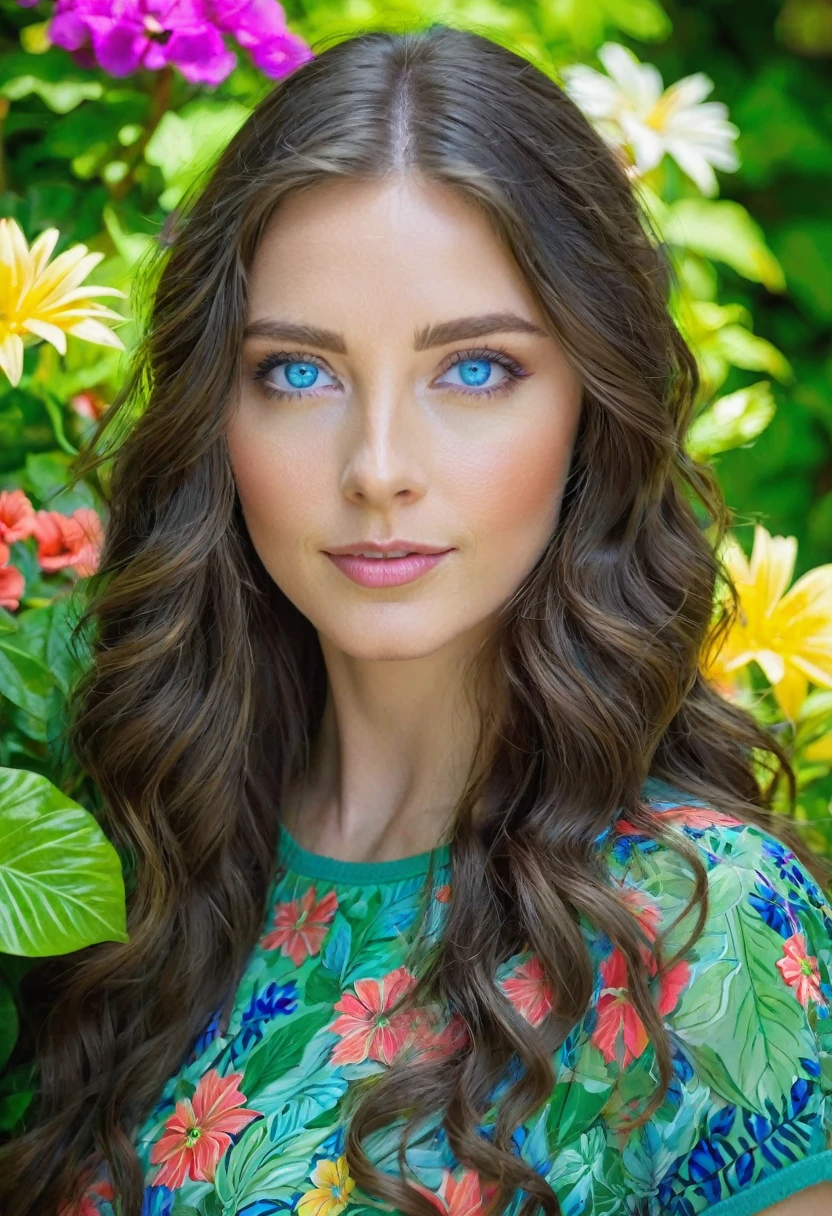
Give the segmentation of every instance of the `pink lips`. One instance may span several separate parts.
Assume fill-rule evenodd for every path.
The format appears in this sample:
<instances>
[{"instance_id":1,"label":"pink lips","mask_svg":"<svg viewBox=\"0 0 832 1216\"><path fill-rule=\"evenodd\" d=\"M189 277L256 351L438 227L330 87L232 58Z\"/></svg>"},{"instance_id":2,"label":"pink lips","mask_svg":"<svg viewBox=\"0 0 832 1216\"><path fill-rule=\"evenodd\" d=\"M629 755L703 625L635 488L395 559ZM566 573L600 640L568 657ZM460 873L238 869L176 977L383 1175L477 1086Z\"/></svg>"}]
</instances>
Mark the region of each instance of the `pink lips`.
<instances>
[{"instance_id":1,"label":"pink lips","mask_svg":"<svg viewBox=\"0 0 832 1216\"><path fill-rule=\"evenodd\" d=\"M368 587L382 587L395 586L411 582L431 569L444 559L451 549L438 553L428 554L412 553L405 557L380 559L363 557L356 555L342 555L326 554L335 565L349 578L356 583Z\"/></svg>"}]
</instances>

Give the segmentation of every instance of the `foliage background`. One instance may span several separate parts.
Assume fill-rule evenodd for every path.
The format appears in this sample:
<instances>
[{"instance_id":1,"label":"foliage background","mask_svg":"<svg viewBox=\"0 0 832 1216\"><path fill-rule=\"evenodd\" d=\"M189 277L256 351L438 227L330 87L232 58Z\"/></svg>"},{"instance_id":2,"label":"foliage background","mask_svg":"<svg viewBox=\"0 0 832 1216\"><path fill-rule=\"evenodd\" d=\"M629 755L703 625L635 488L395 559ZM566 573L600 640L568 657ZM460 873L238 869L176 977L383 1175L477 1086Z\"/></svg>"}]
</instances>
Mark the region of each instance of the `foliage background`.
<instances>
[{"instance_id":1,"label":"foliage background","mask_svg":"<svg viewBox=\"0 0 832 1216\"><path fill-rule=\"evenodd\" d=\"M717 359L724 364L721 396L767 379L777 409L752 445L735 440L712 457L737 521L735 536L749 555L756 521L773 534L797 538L797 576L832 558L832 171L832 7L827 0L707 0L659 5L656 0L456 0L385 4L370 0L286 0L288 28L311 43L356 31L448 20L506 40L553 70L576 62L598 66L597 51L606 40L621 43L660 69L665 85L696 72L707 72L738 130L739 170L720 174L717 208L733 201L744 209L738 237L724 212L710 210L704 245L688 264L691 289L725 307L736 305L758 341L738 338ZM105 255L94 281L130 292L145 258L166 239L185 191L272 84L239 49L236 69L217 87L190 84L174 67L115 79L97 67L83 68L45 36L51 3L22 7L13 0L0 0L0 215L16 219L30 243L48 227L60 230L57 253L80 242ZM74 804L96 811L96 792L67 766L61 745L62 704L76 663L68 645L77 572L44 572L31 540L15 544L12 559L25 575L26 589L17 612L0 609L0 767L41 776L64 793L48 813L72 814ZM92 425L91 417L114 398L125 367L121 352L71 339L65 358L46 343L27 347L23 379L12 389L0 374L0 491L22 489L37 508L69 514L78 507L101 508L99 487L84 481L68 489L70 458ZM810 741L815 756L800 754L799 816L810 823L810 843L831 856L832 692L813 692L798 725L784 723L759 668L744 670L738 695L756 698L757 712L794 743ZM19 983L34 956L51 953L48 940L26 949L17 940L0 944L0 1066L0 1131L13 1133L24 1126L33 1088L25 1036L15 1044L21 999ZM650 186L666 205L701 196L669 156L648 177ZM126 301L119 333L128 349L136 334ZM32 796L33 814L42 817L46 803ZM0 901L7 897L0 850Z\"/></svg>"}]
</instances>

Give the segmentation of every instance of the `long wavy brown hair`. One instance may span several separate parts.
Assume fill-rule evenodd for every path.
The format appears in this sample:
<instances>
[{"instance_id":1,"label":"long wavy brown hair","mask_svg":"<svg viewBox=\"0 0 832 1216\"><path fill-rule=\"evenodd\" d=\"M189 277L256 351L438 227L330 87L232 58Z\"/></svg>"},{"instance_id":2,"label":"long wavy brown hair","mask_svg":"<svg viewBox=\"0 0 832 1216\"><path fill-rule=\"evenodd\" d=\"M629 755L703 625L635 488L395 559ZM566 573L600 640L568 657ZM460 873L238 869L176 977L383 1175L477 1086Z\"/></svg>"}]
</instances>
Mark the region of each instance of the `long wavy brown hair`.
<instances>
[{"instance_id":1,"label":"long wavy brown hair","mask_svg":"<svg viewBox=\"0 0 832 1216\"><path fill-rule=\"evenodd\" d=\"M454 896L438 946L425 953L407 1005L441 1002L466 1030L460 1047L447 1059L408 1057L362 1086L349 1114L345 1152L351 1175L365 1192L413 1216L432 1216L434 1208L401 1177L375 1169L362 1145L369 1132L405 1117L401 1145L421 1119L439 1114L458 1160L497 1185L496 1214L523 1188L523 1213L561 1211L551 1186L512 1150L511 1136L553 1089L555 1050L588 1009L595 979L578 918L584 915L626 955L631 999L652 1041L661 1080L641 1119L659 1105L671 1077L671 1047L651 995L638 920L612 883L595 842L621 808L641 831L689 857L695 938L706 917L707 878L691 846L663 826L639 796L648 774L777 834L825 881L814 859L772 805L784 781L793 806L796 786L786 751L746 713L719 696L699 672L703 647L718 642L738 609L735 595L713 616L718 579L734 591L716 550L731 520L712 472L685 453L684 438L700 390L695 359L670 316L674 269L618 158L548 72L509 48L475 33L436 23L420 31L366 33L332 43L273 89L234 138L173 232L132 376L91 440L78 469L87 473L106 457L109 525L85 620L94 635L90 662L70 701L70 749L100 794L103 823L130 863L127 943L103 943L48 964L49 1006L38 1037L39 1103L36 1123L2 1152L0 1191L10 1216L55 1212L95 1164L106 1162L126 1216L141 1212L143 1180L131 1137L217 1007L230 1008L237 980L260 933L277 864L280 798L307 763L324 704L326 675L316 631L265 573L244 527L224 435L239 379L247 274L264 226L285 197L333 178L372 180L409 172L453 188L485 212L529 284L585 387L581 419L557 527L534 569L510 599L479 681L480 741L451 833ZM535 1029L512 1008L494 978L497 964L524 948L535 951L554 994L554 1012ZM494 1087L511 1073L492 1138L476 1129Z\"/></svg>"}]
</instances>

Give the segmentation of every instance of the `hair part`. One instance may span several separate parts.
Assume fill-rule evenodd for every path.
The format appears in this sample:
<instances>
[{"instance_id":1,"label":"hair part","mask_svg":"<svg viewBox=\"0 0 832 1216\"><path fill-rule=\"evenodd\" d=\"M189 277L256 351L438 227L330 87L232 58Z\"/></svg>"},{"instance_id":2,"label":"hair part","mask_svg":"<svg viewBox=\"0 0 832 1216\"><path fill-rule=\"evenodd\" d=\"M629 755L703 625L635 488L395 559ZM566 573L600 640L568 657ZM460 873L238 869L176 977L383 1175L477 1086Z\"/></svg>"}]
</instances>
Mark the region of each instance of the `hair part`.
<instances>
[{"instance_id":1,"label":"hair part","mask_svg":"<svg viewBox=\"0 0 832 1216\"><path fill-rule=\"evenodd\" d=\"M81 629L94 635L91 662L71 699L69 739L74 758L100 791L104 827L132 863L127 943L104 942L37 970L50 1006L39 1037L40 1094L36 1124L0 1153L0 1188L10 1216L50 1209L75 1192L92 1160L106 1160L126 1216L140 1216L143 1180L131 1137L219 1004L227 1010L262 923L278 859L279 804L288 784L306 766L324 705L326 674L315 630L266 574L246 531L224 440L239 378L248 275L262 231L284 198L324 182L416 174L454 189L486 215L520 269L583 383L582 412L557 526L538 562L506 606L486 664L471 672L483 713L480 743L452 823L453 898L442 938L431 951L413 947L418 982L402 1004L440 1003L452 1011L468 1040L451 1059L405 1059L351 1093L345 1154L360 1188L413 1216L436 1216L405 1178L404 1145L421 1120L440 1117L458 1161L499 1185L495 1216L520 1187L527 1192L522 1213L561 1211L550 1184L512 1151L511 1136L554 1087L553 1055L591 1003L594 976L578 919L584 916L625 954L633 1004L651 1039L661 1079L642 1120L660 1105L671 1076L669 1040L648 988L641 926L603 868L593 843L621 808L640 831L680 852L691 865L689 942L659 967L671 966L701 931L707 909L705 872L693 848L638 800L648 773L780 836L816 874L818 865L771 804L783 778L794 803L795 777L777 739L703 681L698 662L707 637L720 638L737 612L736 598L713 625L715 580L732 584L716 553L731 520L712 472L685 453L684 438L699 389L698 366L669 314L673 269L641 210L623 165L553 78L509 48L473 32L437 23L416 33L369 32L331 45L277 84L234 138L171 239L130 381L99 424L78 465L79 477L111 460L106 541ZM513 1009L494 978L497 964L523 948L534 950L554 994L554 1012L535 1029ZM405 1115L399 1178L375 1169L364 1147L367 1135ZM475 1130L494 1087L513 1070L490 1140Z\"/></svg>"}]
</instances>

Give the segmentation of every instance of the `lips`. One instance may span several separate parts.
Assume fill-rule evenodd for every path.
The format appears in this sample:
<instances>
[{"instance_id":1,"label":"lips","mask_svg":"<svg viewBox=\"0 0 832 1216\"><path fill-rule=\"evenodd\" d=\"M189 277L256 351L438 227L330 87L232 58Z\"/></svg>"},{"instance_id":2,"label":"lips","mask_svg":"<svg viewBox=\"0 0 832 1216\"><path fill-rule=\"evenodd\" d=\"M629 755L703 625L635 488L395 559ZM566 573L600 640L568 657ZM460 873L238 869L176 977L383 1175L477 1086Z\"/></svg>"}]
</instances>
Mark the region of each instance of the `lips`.
<instances>
[{"instance_id":1,"label":"lips","mask_svg":"<svg viewBox=\"0 0 832 1216\"><path fill-rule=\"evenodd\" d=\"M374 588L396 586L411 582L425 574L446 559L453 550L426 553L412 552L408 556L396 558L381 558L367 557L354 554L340 554L329 551L325 554L341 572L352 581L362 586Z\"/></svg>"}]
</instances>

